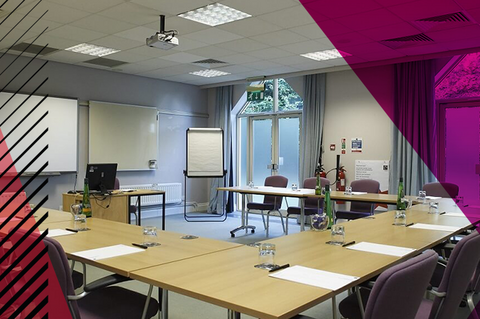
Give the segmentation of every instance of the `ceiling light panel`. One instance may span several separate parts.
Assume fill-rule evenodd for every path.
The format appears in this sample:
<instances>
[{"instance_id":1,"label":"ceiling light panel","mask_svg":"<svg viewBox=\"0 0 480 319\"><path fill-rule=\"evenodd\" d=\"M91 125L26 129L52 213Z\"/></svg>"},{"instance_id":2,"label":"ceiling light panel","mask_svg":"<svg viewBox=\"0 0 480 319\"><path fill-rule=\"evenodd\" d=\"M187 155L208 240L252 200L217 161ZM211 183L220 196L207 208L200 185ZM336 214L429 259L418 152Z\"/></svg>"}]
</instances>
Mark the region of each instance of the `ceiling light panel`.
<instances>
[{"instance_id":1,"label":"ceiling light panel","mask_svg":"<svg viewBox=\"0 0 480 319\"><path fill-rule=\"evenodd\" d=\"M335 49L330 49L332 50L328 50L316 52L311 53L301 54L301 56L318 61L322 61L340 58L344 57L351 56L351 54Z\"/></svg>"},{"instance_id":2,"label":"ceiling light panel","mask_svg":"<svg viewBox=\"0 0 480 319\"><path fill-rule=\"evenodd\" d=\"M227 75L232 74L227 72L211 69L206 69L200 71L190 72L189 74L198 76L210 78L211 77L215 77Z\"/></svg>"},{"instance_id":3,"label":"ceiling light panel","mask_svg":"<svg viewBox=\"0 0 480 319\"><path fill-rule=\"evenodd\" d=\"M106 56L115 53L120 52L120 50L104 47L91 44L84 43L71 47L67 48L64 50L71 51L77 53L83 54L100 57Z\"/></svg>"},{"instance_id":4,"label":"ceiling light panel","mask_svg":"<svg viewBox=\"0 0 480 319\"><path fill-rule=\"evenodd\" d=\"M179 14L178 16L187 19L211 26L215 26L220 25L239 20L251 17L251 15L227 6L219 3L214 3L194 10Z\"/></svg>"}]
</instances>

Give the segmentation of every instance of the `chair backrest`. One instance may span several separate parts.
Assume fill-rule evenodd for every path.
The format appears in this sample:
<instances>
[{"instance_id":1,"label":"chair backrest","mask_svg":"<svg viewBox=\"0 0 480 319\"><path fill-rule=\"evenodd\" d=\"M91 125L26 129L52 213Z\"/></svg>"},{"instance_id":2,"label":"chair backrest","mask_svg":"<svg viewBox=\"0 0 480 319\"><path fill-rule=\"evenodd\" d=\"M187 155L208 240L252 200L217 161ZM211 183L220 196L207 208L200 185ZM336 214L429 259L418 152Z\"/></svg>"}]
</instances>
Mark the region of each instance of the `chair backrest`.
<instances>
[{"instance_id":1,"label":"chair backrest","mask_svg":"<svg viewBox=\"0 0 480 319\"><path fill-rule=\"evenodd\" d=\"M115 190L119 190L120 188L120 183L118 178L115 178L114 189Z\"/></svg>"},{"instance_id":2,"label":"chair backrest","mask_svg":"<svg viewBox=\"0 0 480 319\"><path fill-rule=\"evenodd\" d=\"M423 190L426 191L427 196L433 196L447 198L454 198L458 196L459 190L459 186L455 184L443 182L435 182L431 183L428 183L423 186Z\"/></svg>"},{"instance_id":3,"label":"chair backrest","mask_svg":"<svg viewBox=\"0 0 480 319\"><path fill-rule=\"evenodd\" d=\"M318 207L322 208L324 203L324 202L323 198L319 199L313 197L311 198L307 198L305 201L305 207L312 207L314 208ZM316 185L316 177L312 177L310 178L306 178L304 181L303 188L310 189L315 189ZM327 178L320 177L320 181L321 185L322 188L326 186L326 185L331 183L330 182ZM316 206L319 205L321 206Z\"/></svg>"},{"instance_id":4,"label":"chair backrest","mask_svg":"<svg viewBox=\"0 0 480 319\"><path fill-rule=\"evenodd\" d=\"M279 187L281 187L286 188L288 184L288 178L285 177L280 175L276 175L274 176L270 176L265 179L264 186ZM270 204L274 203L275 205L275 209L280 209L283 198L282 196L270 196L266 195L263 202L266 204Z\"/></svg>"},{"instance_id":5,"label":"chair backrest","mask_svg":"<svg viewBox=\"0 0 480 319\"><path fill-rule=\"evenodd\" d=\"M435 297L431 313L428 319L448 319L453 318L464 295L480 260L480 236L476 231L461 240L456 244L449 259L440 284L438 288L438 292L447 292L446 298Z\"/></svg>"},{"instance_id":6,"label":"chair backrest","mask_svg":"<svg viewBox=\"0 0 480 319\"><path fill-rule=\"evenodd\" d=\"M414 319L416 315L436 265L438 256L433 250L428 250L422 254L388 269L381 274L376 281L369 297L365 311L365 319Z\"/></svg>"},{"instance_id":7,"label":"chair backrest","mask_svg":"<svg viewBox=\"0 0 480 319\"><path fill-rule=\"evenodd\" d=\"M365 179L361 180L352 181L350 185L352 187L352 191L356 192L379 193L380 191L380 183L377 181L369 179ZM375 204L371 203L352 201L350 210L357 212L367 212L373 214L374 212Z\"/></svg>"}]
</instances>

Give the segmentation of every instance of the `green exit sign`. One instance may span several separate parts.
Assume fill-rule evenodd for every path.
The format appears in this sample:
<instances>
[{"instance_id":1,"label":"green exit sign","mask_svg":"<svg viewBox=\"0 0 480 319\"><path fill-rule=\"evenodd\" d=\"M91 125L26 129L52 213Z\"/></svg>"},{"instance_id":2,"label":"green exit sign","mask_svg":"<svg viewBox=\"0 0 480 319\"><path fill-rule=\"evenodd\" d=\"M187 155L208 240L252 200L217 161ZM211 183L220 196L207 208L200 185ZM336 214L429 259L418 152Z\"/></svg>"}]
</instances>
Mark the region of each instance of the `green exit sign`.
<instances>
[{"instance_id":1,"label":"green exit sign","mask_svg":"<svg viewBox=\"0 0 480 319\"><path fill-rule=\"evenodd\" d=\"M252 101L259 101L264 100L264 91L255 91L251 92L247 92L247 101L251 102Z\"/></svg>"}]
</instances>

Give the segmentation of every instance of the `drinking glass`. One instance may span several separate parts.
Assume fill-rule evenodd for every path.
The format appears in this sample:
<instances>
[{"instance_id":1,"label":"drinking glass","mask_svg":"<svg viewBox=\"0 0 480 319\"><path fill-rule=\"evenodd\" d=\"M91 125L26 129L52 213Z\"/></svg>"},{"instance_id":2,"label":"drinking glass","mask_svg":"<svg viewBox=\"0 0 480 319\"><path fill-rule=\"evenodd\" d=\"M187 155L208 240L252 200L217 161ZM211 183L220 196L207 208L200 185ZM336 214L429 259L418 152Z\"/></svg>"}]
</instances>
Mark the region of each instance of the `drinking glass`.
<instances>
[{"instance_id":1,"label":"drinking glass","mask_svg":"<svg viewBox=\"0 0 480 319\"><path fill-rule=\"evenodd\" d=\"M394 221L393 225L400 226L406 226L406 215L405 211L401 210L397 210L396 212L395 210Z\"/></svg>"},{"instance_id":2,"label":"drinking glass","mask_svg":"<svg viewBox=\"0 0 480 319\"><path fill-rule=\"evenodd\" d=\"M425 204L426 202L426 191L419 191L419 194L418 199L421 200L422 204Z\"/></svg>"},{"instance_id":3,"label":"drinking glass","mask_svg":"<svg viewBox=\"0 0 480 319\"><path fill-rule=\"evenodd\" d=\"M275 267L275 260L276 248L275 244L267 243L261 243L259 246L259 264L254 267L265 269L271 269Z\"/></svg>"},{"instance_id":4,"label":"drinking glass","mask_svg":"<svg viewBox=\"0 0 480 319\"><path fill-rule=\"evenodd\" d=\"M344 194L347 195L352 195L352 188L351 186L347 186L345 189L345 190Z\"/></svg>"},{"instance_id":5,"label":"drinking glass","mask_svg":"<svg viewBox=\"0 0 480 319\"><path fill-rule=\"evenodd\" d=\"M455 201L457 206L460 207L464 207L464 197L462 196L458 196L456 197L456 201Z\"/></svg>"},{"instance_id":6,"label":"drinking glass","mask_svg":"<svg viewBox=\"0 0 480 319\"><path fill-rule=\"evenodd\" d=\"M311 229L317 231L323 231L327 229L328 223L328 219L326 215L327 214L315 214L311 216Z\"/></svg>"},{"instance_id":7,"label":"drinking glass","mask_svg":"<svg viewBox=\"0 0 480 319\"><path fill-rule=\"evenodd\" d=\"M292 187L291 185L292 191L297 191L298 189L298 185L296 183L292 183Z\"/></svg>"},{"instance_id":8,"label":"drinking glass","mask_svg":"<svg viewBox=\"0 0 480 319\"><path fill-rule=\"evenodd\" d=\"M87 225L86 215L84 214L77 214L75 215L74 216L74 229L78 231L84 231L88 230Z\"/></svg>"},{"instance_id":9,"label":"drinking glass","mask_svg":"<svg viewBox=\"0 0 480 319\"><path fill-rule=\"evenodd\" d=\"M343 225L333 225L331 229L331 241L330 243L334 245L343 245L345 240L345 230Z\"/></svg>"},{"instance_id":10,"label":"drinking glass","mask_svg":"<svg viewBox=\"0 0 480 319\"><path fill-rule=\"evenodd\" d=\"M144 238L143 245L150 247L156 246L158 245L157 228L154 226L144 226L143 229L143 236Z\"/></svg>"},{"instance_id":11,"label":"drinking glass","mask_svg":"<svg viewBox=\"0 0 480 319\"><path fill-rule=\"evenodd\" d=\"M430 202L429 207L429 214L437 214L439 213L438 204L440 203L436 202Z\"/></svg>"},{"instance_id":12,"label":"drinking glass","mask_svg":"<svg viewBox=\"0 0 480 319\"><path fill-rule=\"evenodd\" d=\"M250 188L254 188L254 182L253 181L249 181L248 183L248 187Z\"/></svg>"}]
</instances>

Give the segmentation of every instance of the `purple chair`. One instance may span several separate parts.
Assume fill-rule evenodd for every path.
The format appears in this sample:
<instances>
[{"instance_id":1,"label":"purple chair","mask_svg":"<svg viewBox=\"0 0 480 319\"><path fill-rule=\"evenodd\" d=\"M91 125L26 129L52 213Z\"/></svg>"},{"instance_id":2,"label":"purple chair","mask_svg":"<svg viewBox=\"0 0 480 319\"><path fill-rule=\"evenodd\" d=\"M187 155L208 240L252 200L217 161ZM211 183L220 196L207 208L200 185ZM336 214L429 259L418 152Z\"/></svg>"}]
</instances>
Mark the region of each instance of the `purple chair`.
<instances>
[{"instance_id":1,"label":"purple chair","mask_svg":"<svg viewBox=\"0 0 480 319\"><path fill-rule=\"evenodd\" d=\"M433 196L447 198L451 198L453 199L457 197L459 192L459 188L458 185L450 183L444 182L432 182L434 183L429 183L424 185L423 187L423 191L426 191L427 196Z\"/></svg>"},{"instance_id":2,"label":"purple chair","mask_svg":"<svg viewBox=\"0 0 480 319\"><path fill-rule=\"evenodd\" d=\"M324 202L323 198L318 198L313 197L305 199L304 207L304 212L305 216L313 215L319 213L320 215L323 211L323 206ZM301 215L301 207L288 207L287 211L286 220L286 233L288 236L288 220L291 215ZM315 189L316 185L316 177L311 177L313 178L308 178L304 180L303 188L308 189ZM320 179L321 187L326 187L324 186L331 183L328 179L321 177Z\"/></svg>"},{"instance_id":3,"label":"purple chair","mask_svg":"<svg viewBox=\"0 0 480 319\"><path fill-rule=\"evenodd\" d=\"M350 211L336 211L335 216L336 219L344 219L351 220L365 217L374 214L375 204L371 203L352 201L351 204ZM378 181L367 179L362 180L358 180L354 181L350 184L353 192L380 193L380 185Z\"/></svg>"},{"instance_id":4,"label":"purple chair","mask_svg":"<svg viewBox=\"0 0 480 319\"><path fill-rule=\"evenodd\" d=\"M279 213L281 220L284 233L285 231L285 227L283 217L280 210L282 204L283 196L275 196L265 195L264 198L263 203L259 203L253 202L247 204L246 220L248 225L248 216L249 210L260 210L262 215L262 219L266 230L267 237L268 237L269 227L269 216L272 211L276 211ZM288 180L285 176L276 175L274 176L270 176L265 179L264 186L279 187L286 188L288 184ZM267 216L267 221L265 224L264 211L268 211Z\"/></svg>"},{"instance_id":5,"label":"purple chair","mask_svg":"<svg viewBox=\"0 0 480 319\"><path fill-rule=\"evenodd\" d=\"M432 290L432 293L435 297L433 301L424 299L421 304L415 319L449 319L454 317L459 305L471 282L480 261L480 236L476 231L461 240L456 244L449 259L437 290Z\"/></svg>"},{"instance_id":6,"label":"purple chair","mask_svg":"<svg viewBox=\"0 0 480 319\"><path fill-rule=\"evenodd\" d=\"M137 222L137 225L139 225L138 217L137 212L137 206L135 205L129 205L129 213L134 215ZM114 189L115 190L119 190L120 188L120 183L118 178L115 178Z\"/></svg>"},{"instance_id":7,"label":"purple chair","mask_svg":"<svg viewBox=\"0 0 480 319\"><path fill-rule=\"evenodd\" d=\"M75 296L73 285L70 274L70 269L64 250L56 240L46 237L42 240L48 248L48 254L62 290L70 308L73 318L80 319L123 318L139 318L142 314L144 310L144 306L148 303L146 310L146 318L151 318L156 314L159 308L158 302L154 299L145 296L136 292L120 287L110 285L128 280L128 278L116 275L111 275L93 282L85 286L84 290L86 294L83 298L79 296Z\"/></svg>"}]
</instances>

